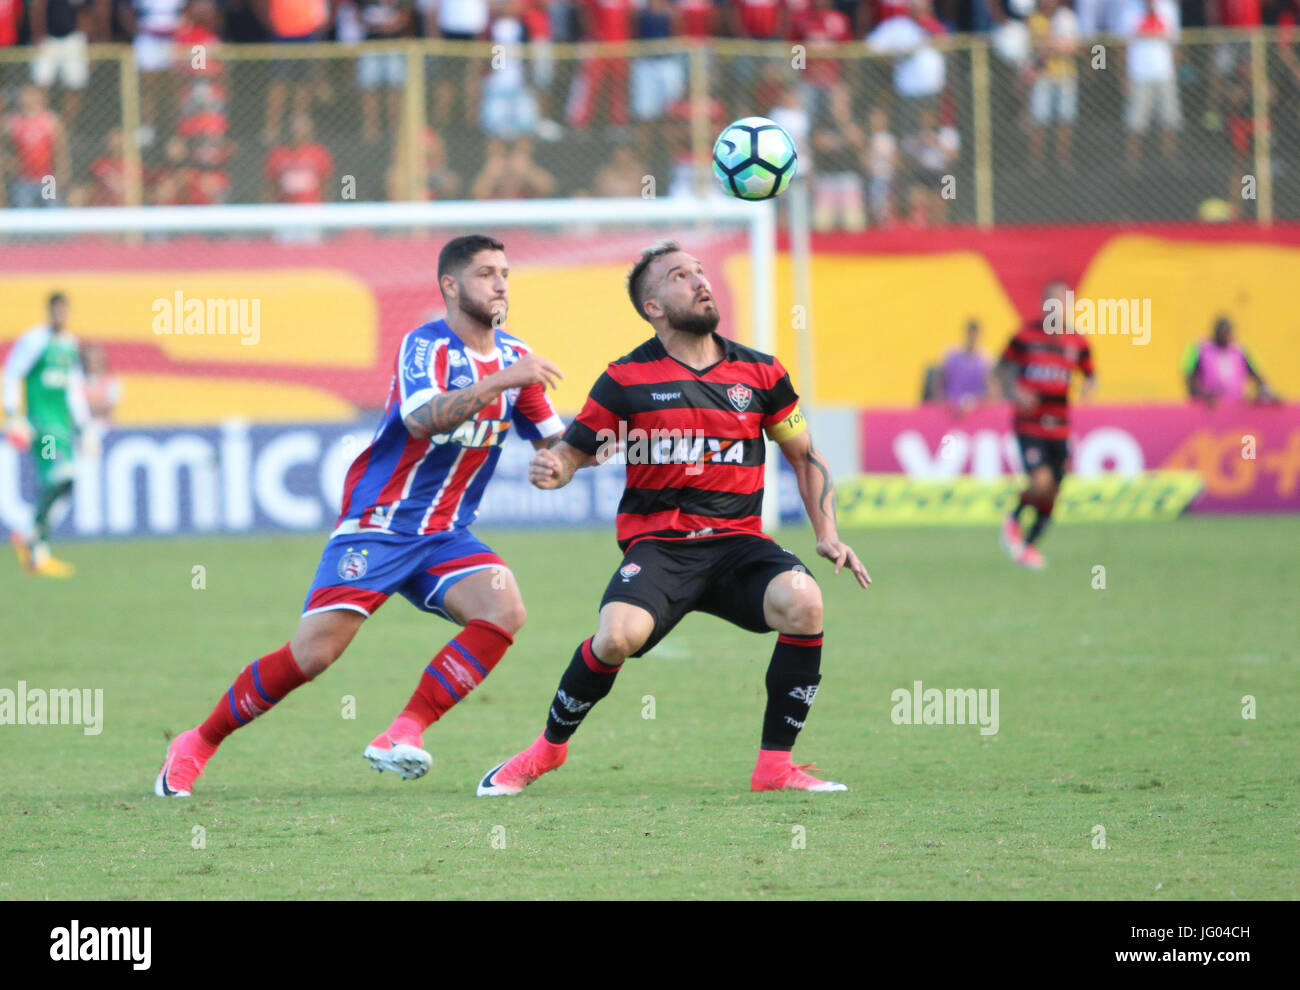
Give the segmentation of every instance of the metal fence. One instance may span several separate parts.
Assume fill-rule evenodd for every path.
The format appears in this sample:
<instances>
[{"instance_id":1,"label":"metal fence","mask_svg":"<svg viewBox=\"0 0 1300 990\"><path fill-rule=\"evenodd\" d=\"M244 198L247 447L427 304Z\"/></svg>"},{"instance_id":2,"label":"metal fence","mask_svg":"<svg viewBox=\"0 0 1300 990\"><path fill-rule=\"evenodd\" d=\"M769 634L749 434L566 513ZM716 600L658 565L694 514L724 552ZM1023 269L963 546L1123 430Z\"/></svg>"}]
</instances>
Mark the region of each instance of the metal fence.
<instances>
[{"instance_id":1,"label":"metal fence","mask_svg":"<svg viewBox=\"0 0 1300 990\"><path fill-rule=\"evenodd\" d=\"M711 141L726 120L753 114L775 117L796 135L819 229L1057 222L1300 218L1300 72L1275 31L1184 31L1177 48L1176 80L1157 94L1126 81L1124 45L1112 39L1089 39L1033 76L1034 58L976 35L935 40L928 75L942 77L936 92L905 96L900 75L908 58L872 54L860 43L812 47L719 40L705 47L674 41L602 45L499 45L434 41L177 49L173 69L142 73L126 46L91 46L89 82L81 89L32 87L32 49L0 51L0 117L48 106L63 127L67 148L41 173L39 155L24 155L8 126L0 155L6 205L65 206L122 204L661 195L708 190Z\"/></svg>"}]
</instances>

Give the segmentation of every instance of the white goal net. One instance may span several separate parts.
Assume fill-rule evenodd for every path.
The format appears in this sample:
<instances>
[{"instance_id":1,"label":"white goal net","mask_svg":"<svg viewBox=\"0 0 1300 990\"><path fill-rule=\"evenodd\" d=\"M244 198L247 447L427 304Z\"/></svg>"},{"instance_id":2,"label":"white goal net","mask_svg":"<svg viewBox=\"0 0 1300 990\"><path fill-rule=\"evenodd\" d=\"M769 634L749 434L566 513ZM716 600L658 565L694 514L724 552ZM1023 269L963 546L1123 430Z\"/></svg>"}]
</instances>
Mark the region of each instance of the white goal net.
<instances>
[{"instance_id":1,"label":"white goal net","mask_svg":"<svg viewBox=\"0 0 1300 990\"><path fill-rule=\"evenodd\" d=\"M481 231L504 241L511 267L510 330L560 367L566 377L553 400L566 419L579 410L588 389L609 361L635 348L651 331L630 309L625 274L645 246L672 238L703 261L723 313L722 332L766 352L774 349L775 216L773 206L718 198L655 198L0 211L0 282L6 305L0 324L0 347L43 321L49 294L63 291L70 303L69 325L118 398L99 456L79 460L73 510L62 532L89 536L323 528L331 522L346 465L372 429L390 381L397 344L407 331L444 313L435 275L438 250L450 237ZM482 524L593 523L612 519L621 472L585 471L559 497L530 489L526 482L527 443L511 442L483 504ZM0 444L0 523L15 525L30 511L31 460ZM770 456L764 525L777 522L776 474Z\"/></svg>"}]
</instances>

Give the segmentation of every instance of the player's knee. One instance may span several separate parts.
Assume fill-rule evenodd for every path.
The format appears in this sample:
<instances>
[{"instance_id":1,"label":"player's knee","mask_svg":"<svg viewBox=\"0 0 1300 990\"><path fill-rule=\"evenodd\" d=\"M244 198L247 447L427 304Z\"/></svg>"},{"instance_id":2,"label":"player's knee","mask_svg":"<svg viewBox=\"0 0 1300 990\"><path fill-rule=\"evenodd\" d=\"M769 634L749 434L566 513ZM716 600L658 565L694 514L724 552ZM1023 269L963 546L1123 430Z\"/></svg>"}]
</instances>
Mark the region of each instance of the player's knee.
<instances>
[{"instance_id":1,"label":"player's knee","mask_svg":"<svg viewBox=\"0 0 1300 990\"><path fill-rule=\"evenodd\" d=\"M626 624L618 624L597 633L592 642L592 650L600 661L608 665L618 665L638 650L645 642L648 635Z\"/></svg>"},{"instance_id":2,"label":"player's knee","mask_svg":"<svg viewBox=\"0 0 1300 990\"><path fill-rule=\"evenodd\" d=\"M516 595L512 600L508 599L495 604L490 608L480 618L495 625L512 637L522 628L526 620L527 616L523 601Z\"/></svg>"},{"instance_id":3,"label":"player's knee","mask_svg":"<svg viewBox=\"0 0 1300 990\"><path fill-rule=\"evenodd\" d=\"M794 593L784 610L784 617L790 633L809 635L821 632L823 628L824 615L823 602L819 589L815 586Z\"/></svg>"},{"instance_id":4,"label":"player's knee","mask_svg":"<svg viewBox=\"0 0 1300 990\"><path fill-rule=\"evenodd\" d=\"M314 678L328 668L342 653L346 646L346 640L326 635L313 635L304 637L295 637L290 644L290 652L304 675L309 679Z\"/></svg>"}]
</instances>

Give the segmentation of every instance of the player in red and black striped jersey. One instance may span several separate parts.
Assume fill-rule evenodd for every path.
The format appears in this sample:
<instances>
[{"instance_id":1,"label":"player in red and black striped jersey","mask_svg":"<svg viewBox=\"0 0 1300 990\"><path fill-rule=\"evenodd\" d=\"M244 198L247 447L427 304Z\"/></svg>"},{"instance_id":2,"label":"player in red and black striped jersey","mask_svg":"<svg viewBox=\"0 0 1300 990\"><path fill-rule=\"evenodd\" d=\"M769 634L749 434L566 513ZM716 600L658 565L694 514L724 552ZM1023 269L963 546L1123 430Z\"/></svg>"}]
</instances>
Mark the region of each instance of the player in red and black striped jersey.
<instances>
[{"instance_id":1,"label":"player in red and black striped jersey","mask_svg":"<svg viewBox=\"0 0 1300 990\"><path fill-rule=\"evenodd\" d=\"M779 633L766 677L767 701L758 760L750 782L752 790L845 790L844 785L818 779L792 763L791 752L819 686L823 606L820 590L798 558L761 532L766 436L777 442L792 466L817 539L817 553L834 562L836 575L847 566L864 589L871 580L852 549L837 537L832 479L824 458L815 450L787 372L776 359L717 335L720 313L699 261L670 241L645 251L628 276L629 295L638 313L655 328L655 336L608 367L595 384L581 413L559 441L538 451L530 467L530 481L543 490L563 487L579 468L599 464L619 450L627 463L627 479L617 518L617 539L625 557L605 590L596 634L579 644L555 694L543 734L527 749L487 773L477 788L480 796L513 795L566 758L568 740L592 706L608 693L624 660L646 654L690 611L709 612L750 631Z\"/></svg>"},{"instance_id":2,"label":"player in red and black striped jersey","mask_svg":"<svg viewBox=\"0 0 1300 990\"><path fill-rule=\"evenodd\" d=\"M1013 425L1029 481L1015 509L1002 523L1001 543L1012 560L1034 569L1041 569L1046 563L1036 545L1049 521L1069 459L1069 393L1074 373L1081 373L1084 378L1081 396L1087 396L1097 384L1087 338L1074 332L1065 309L1067 285L1059 280L1047 283L1043 293L1043 318L1026 323L1010 340L995 370L1005 396L1016 404ZM1037 515L1027 534L1021 534L1020 518L1026 506L1034 506Z\"/></svg>"}]
</instances>

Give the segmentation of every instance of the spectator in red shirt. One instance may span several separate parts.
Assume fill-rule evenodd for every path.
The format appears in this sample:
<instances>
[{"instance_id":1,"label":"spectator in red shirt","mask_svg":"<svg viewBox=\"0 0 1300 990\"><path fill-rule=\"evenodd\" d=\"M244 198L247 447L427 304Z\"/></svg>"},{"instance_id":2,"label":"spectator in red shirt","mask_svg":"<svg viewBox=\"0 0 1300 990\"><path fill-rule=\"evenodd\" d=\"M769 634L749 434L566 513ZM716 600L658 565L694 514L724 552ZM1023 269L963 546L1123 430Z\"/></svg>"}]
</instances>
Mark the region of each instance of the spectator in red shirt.
<instances>
[{"instance_id":1,"label":"spectator in red shirt","mask_svg":"<svg viewBox=\"0 0 1300 990\"><path fill-rule=\"evenodd\" d=\"M226 141L201 138L195 142L194 159L194 168L191 174L191 183L188 193L188 202L195 205L212 205L223 204L228 201L231 187L231 179L224 166L228 156L228 145Z\"/></svg>"},{"instance_id":2,"label":"spectator in red shirt","mask_svg":"<svg viewBox=\"0 0 1300 990\"><path fill-rule=\"evenodd\" d=\"M789 12L786 0L731 0L728 10L728 21L732 37L755 40L773 40L787 37L789 26Z\"/></svg>"},{"instance_id":3,"label":"spectator in red shirt","mask_svg":"<svg viewBox=\"0 0 1300 990\"><path fill-rule=\"evenodd\" d=\"M58 116L47 107L45 90L33 85L26 85L20 92L18 109L7 117L4 123L3 134L8 140L16 173L11 183L10 194L12 205L21 208L49 207L58 205L60 193L69 177L69 164L66 132Z\"/></svg>"},{"instance_id":4,"label":"spectator in red shirt","mask_svg":"<svg viewBox=\"0 0 1300 990\"><path fill-rule=\"evenodd\" d=\"M720 34L717 6L713 0L673 0L680 15L680 35L695 41L705 41Z\"/></svg>"},{"instance_id":5,"label":"spectator in red shirt","mask_svg":"<svg viewBox=\"0 0 1300 990\"><path fill-rule=\"evenodd\" d=\"M179 74L189 79L202 78L219 78L224 75L225 65L216 57L221 43L220 28L220 16L214 0L190 0L175 32L174 65Z\"/></svg>"},{"instance_id":6,"label":"spectator in red shirt","mask_svg":"<svg viewBox=\"0 0 1300 990\"><path fill-rule=\"evenodd\" d=\"M806 43L806 68L801 75L800 95L812 121L818 122L828 109L831 90L843 84L839 59L819 57L819 46L837 42L854 41L853 27L849 18L834 7L833 0L812 0L811 6L800 10L793 15L790 28L791 41Z\"/></svg>"},{"instance_id":7,"label":"spectator in red shirt","mask_svg":"<svg viewBox=\"0 0 1300 990\"><path fill-rule=\"evenodd\" d=\"M22 0L0 0L0 47L6 47L16 45L18 40L18 34L23 12Z\"/></svg>"},{"instance_id":8,"label":"spectator in red shirt","mask_svg":"<svg viewBox=\"0 0 1300 990\"><path fill-rule=\"evenodd\" d=\"M115 126L107 132L104 141L104 153L92 162L89 169L91 181L77 185L69 194L69 205L74 206L125 206L128 171L121 130Z\"/></svg>"},{"instance_id":9,"label":"spectator in red shirt","mask_svg":"<svg viewBox=\"0 0 1300 990\"><path fill-rule=\"evenodd\" d=\"M1218 0L1207 4L1211 26L1246 28L1260 27L1263 23L1262 0Z\"/></svg>"},{"instance_id":10,"label":"spectator in red shirt","mask_svg":"<svg viewBox=\"0 0 1300 990\"><path fill-rule=\"evenodd\" d=\"M726 21L729 32L735 38L747 40L774 40L787 38L789 33L789 12L787 0L725 0L727 7ZM734 118L753 114L753 96L756 82L772 59L755 55L739 55L728 61L726 86L730 94L731 114ZM764 107L773 105L767 100L760 100L756 105Z\"/></svg>"},{"instance_id":11,"label":"spectator in red shirt","mask_svg":"<svg viewBox=\"0 0 1300 990\"><path fill-rule=\"evenodd\" d=\"M586 59L575 83L575 92L568 115L570 126L586 127L591 121L602 92L606 94L609 120L614 125L626 125L628 118L628 63L625 57L598 57ZM633 18L635 8L631 0L581 0L579 8L583 26L582 36L584 40L603 42L627 41L633 37Z\"/></svg>"},{"instance_id":12,"label":"spectator in red shirt","mask_svg":"<svg viewBox=\"0 0 1300 990\"><path fill-rule=\"evenodd\" d=\"M175 34L173 71L179 78L179 117L176 133L188 140L195 167L201 170L223 166L230 153L227 140L229 125L227 113L227 91L224 82L225 64L217 57L221 41L216 29L219 25L219 15L213 0L190 0Z\"/></svg>"},{"instance_id":13,"label":"spectator in red shirt","mask_svg":"<svg viewBox=\"0 0 1300 990\"><path fill-rule=\"evenodd\" d=\"M291 142L271 149L266 162L267 200L284 203L319 203L324 201L324 189L334 169L332 156L326 148L314 140L314 128L310 115L298 113L291 118Z\"/></svg>"}]
</instances>

